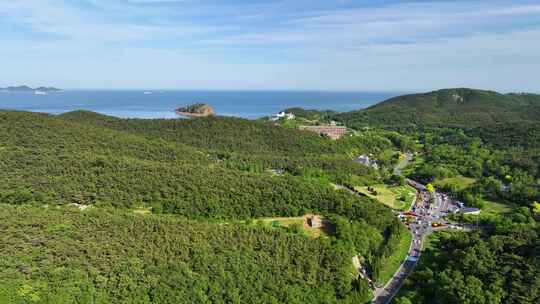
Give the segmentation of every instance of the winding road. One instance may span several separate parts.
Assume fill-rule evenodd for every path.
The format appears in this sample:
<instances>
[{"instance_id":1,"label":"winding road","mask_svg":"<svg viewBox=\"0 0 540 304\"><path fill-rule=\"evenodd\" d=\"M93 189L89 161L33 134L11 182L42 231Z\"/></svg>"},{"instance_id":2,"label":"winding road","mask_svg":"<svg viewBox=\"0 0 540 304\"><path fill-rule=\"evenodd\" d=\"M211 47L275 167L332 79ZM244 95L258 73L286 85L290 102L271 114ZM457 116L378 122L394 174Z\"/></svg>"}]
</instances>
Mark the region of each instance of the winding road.
<instances>
[{"instance_id":1,"label":"winding road","mask_svg":"<svg viewBox=\"0 0 540 304\"><path fill-rule=\"evenodd\" d=\"M391 302L407 278L414 270L420 257L425 237L434 231L443 229L445 228L432 228L432 222L439 222L448 225L442 218L447 212L456 207L454 202L449 199L445 194L439 192L431 193L426 189L425 185L406 178L406 182L417 190L416 198L409 211L416 214L416 220L412 222L407 226L412 236L412 240L409 248L408 255L390 280L383 287L377 288L373 291L374 295L372 302L374 304L387 304ZM402 171L412 159L413 155L409 153L405 153L403 157L394 168L393 174L402 176ZM342 189L359 196L361 195L353 189L340 185L335 185L337 189ZM403 212L398 215L403 215Z\"/></svg>"},{"instance_id":2,"label":"winding road","mask_svg":"<svg viewBox=\"0 0 540 304\"><path fill-rule=\"evenodd\" d=\"M431 223L435 221L439 221L442 217L453 205L444 194L437 192L432 194L427 191L425 186L407 178L407 183L418 191L415 201L411 207L412 211L417 215L416 220L409 224L409 231L412 235L412 240L409 249L407 257L393 276L386 284L385 286L374 290L374 297L372 301L373 304L387 304L391 302L407 278L414 270L420 257L425 236L433 232ZM412 158L412 154L406 153L404 158L394 168L394 175L401 175L401 172L407 165Z\"/></svg>"}]
</instances>

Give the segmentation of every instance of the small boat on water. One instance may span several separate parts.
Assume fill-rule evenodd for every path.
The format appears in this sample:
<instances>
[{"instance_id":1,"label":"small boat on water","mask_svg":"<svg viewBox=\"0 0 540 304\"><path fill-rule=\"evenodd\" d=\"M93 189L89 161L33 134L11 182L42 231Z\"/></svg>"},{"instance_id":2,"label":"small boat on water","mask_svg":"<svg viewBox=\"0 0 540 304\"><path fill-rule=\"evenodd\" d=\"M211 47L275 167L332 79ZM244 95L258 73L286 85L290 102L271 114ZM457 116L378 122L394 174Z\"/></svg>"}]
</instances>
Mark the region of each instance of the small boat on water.
<instances>
[{"instance_id":1,"label":"small boat on water","mask_svg":"<svg viewBox=\"0 0 540 304\"><path fill-rule=\"evenodd\" d=\"M34 91L34 95L47 95L47 92L41 91Z\"/></svg>"},{"instance_id":2,"label":"small boat on water","mask_svg":"<svg viewBox=\"0 0 540 304\"><path fill-rule=\"evenodd\" d=\"M149 91L146 91L142 94L147 95L149 95L153 93Z\"/></svg>"}]
</instances>

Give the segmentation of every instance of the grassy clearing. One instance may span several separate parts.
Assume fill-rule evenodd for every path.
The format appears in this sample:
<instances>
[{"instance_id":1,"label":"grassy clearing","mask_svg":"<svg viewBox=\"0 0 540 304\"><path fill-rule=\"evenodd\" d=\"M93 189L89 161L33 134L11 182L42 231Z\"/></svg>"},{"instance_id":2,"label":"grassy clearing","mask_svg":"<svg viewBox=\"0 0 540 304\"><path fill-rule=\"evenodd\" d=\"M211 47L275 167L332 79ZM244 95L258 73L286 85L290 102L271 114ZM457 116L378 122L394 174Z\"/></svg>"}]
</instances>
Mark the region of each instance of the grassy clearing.
<instances>
[{"instance_id":1,"label":"grassy clearing","mask_svg":"<svg viewBox=\"0 0 540 304\"><path fill-rule=\"evenodd\" d=\"M435 181L434 184L436 187L443 188L448 186L452 186L459 191L464 189L468 187L476 182L476 179L472 178L465 177L460 175L453 177Z\"/></svg>"},{"instance_id":2,"label":"grassy clearing","mask_svg":"<svg viewBox=\"0 0 540 304\"><path fill-rule=\"evenodd\" d=\"M254 220L251 224L258 226L263 226L268 228L277 229L283 229L291 232L305 235L309 237L315 238L327 236L334 234L334 227L329 221L322 218L322 227L318 228L310 227L307 223L307 215L302 217L286 217L266 218Z\"/></svg>"},{"instance_id":3,"label":"grassy clearing","mask_svg":"<svg viewBox=\"0 0 540 304\"><path fill-rule=\"evenodd\" d=\"M288 227L294 224L298 224L303 225L304 221L304 217L291 217L287 218L286 217L282 218L269 218L259 219L255 221L261 222L265 224L271 224L275 222L279 223L280 228L281 227Z\"/></svg>"},{"instance_id":4,"label":"grassy clearing","mask_svg":"<svg viewBox=\"0 0 540 304\"><path fill-rule=\"evenodd\" d=\"M424 158L420 155L416 155L416 157L415 155L411 161L410 160L407 166L401 170L403 175L406 176L407 176L413 173L419 166L425 162Z\"/></svg>"},{"instance_id":5,"label":"grassy clearing","mask_svg":"<svg viewBox=\"0 0 540 304\"><path fill-rule=\"evenodd\" d=\"M400 210L408 210L412 203L416 194L416 190L408 185L402 186L390 186L382 184L380 185L375 185L370 187L375 191L370 191L367 186L361 187L356 187L355 189L360 192L370 197L375 199L393 209Z\"/></svg>"},{"instance_id":6,"label":"grassy clearing","mask_svg":"<svg viewBox=\"0 0 540 304\"><path fill-rule=\"evenodd\" d=\"M497 202L487 200L483 200L482 203L482 212L486 214L499 215L503 214L510 213L512 209L511 207L505 204Z\"/></svg>"},{"instance_id":7,"label":"grassy clearing","mask_svg":"<svg viewBox=\"0 0 540 304\"><path fill-rule=\"evenodd\" d=\"M404 210L408 210L411 206L416 196L416 189L408 185L403 185L405 186L392 187L391 189L396 195L396 202L400 202L400 207L399 207L395 209Z\"/></svg>"},{"instance_id":8,"label":"grassy clearing","mask_svg":"<svg viewBox=\"0 0 540 304\"><path fill-rule=\"evenodd\" d=\"M331 236L335 234L335 227L331 222L323 217L321 217L323 227L317 228L310 227L307 222L307 217L311 215L305 215L300 217L280 217L262 218L246 220L222 221L218 222L222 225L245 225L255 227L262 227L268 229L273 229L314 238Z\"/></svg>"},{"instance_id":9,"label":"grassy clearing","mask_svg":"<svg viewBox=\"0 0 540 304\"><path fill-rule=\"evenodd\" d=\"M392 255L385 260L383 264L377 279L377 283L383 285L387 283L393 276L403 262L407 258L412 239L412 235L406 230L400 242L399 247Z\"/></svg>"}]
</instances>

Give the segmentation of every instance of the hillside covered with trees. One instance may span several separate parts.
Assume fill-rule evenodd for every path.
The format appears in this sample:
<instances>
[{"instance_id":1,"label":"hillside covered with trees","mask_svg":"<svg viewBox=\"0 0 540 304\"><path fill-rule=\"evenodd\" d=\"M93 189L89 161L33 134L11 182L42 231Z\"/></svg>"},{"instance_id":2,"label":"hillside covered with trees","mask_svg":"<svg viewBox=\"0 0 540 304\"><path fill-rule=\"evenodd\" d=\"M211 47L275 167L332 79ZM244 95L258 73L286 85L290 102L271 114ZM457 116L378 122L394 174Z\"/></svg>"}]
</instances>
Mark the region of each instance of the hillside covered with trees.
<instances>
[{"instance_id":1,"label":"hillside covered with trees","mask_svg":"<svg viewBox=\"0 0 540 304\"><path fill-rule=\"evenodd\" d=\"M514 204L528 206L540 200L540 95L521 93L502 94L495 92L470 89L446 89L427 93L399 96L382 102L366 109L343 113L330 113L322 110L318 115L328 120L334 120L344 124L360 133L383 129L397 131L405 140L405 149L419 153L417 159L407 171L408 177L427 184L463 176L474 182L466 187L459 187L446 183L444 190L454 194L471 206L481 205L482 198ZM312 118L316 117L315 111L304 111L296 109L294 114Z\"/></svg>"},{"instance_id":2,"label":"hillside covered with trees","mask_svg":"<svg viewBox=\"0 0 540 304\"><path fill-rule=\"evenodd\" d=\"M468 303L472 304L481 303L537 303L540 298L540 256L539 252L540 242L539 227L530 211L526 209L521 209L513 215L502 218L493 219L483 224L490 228L475 232L442 232L430 237L433 241L431 245L424 253L418 268L406 284L395 303L399 304L416 303Z\"/></svg>"},{"instance_id":3,"label":"hillside covered with trees","mask_svg":"<svg viewBox=\"0 0 540 304\"><path fill-rule=\"evenodd\" d=\"M57 115L0 110L0 302L15 303L179 303L367 303L371 299L373 283L395 271L388 265L405 257L397 255L409 233L392 211L375 198L357 196L344 189L403 186L406 177L435 187L467 205L484 209L479 217L451 216L448 220L477 227L472 231L436 233L423 255L419 266L395 302L399 303L537 303L538 293L524 291L539 289L538 223L540 210L540 148L538 144L539 96L531 94L508 94L466 89L453 89L397 97L367 109L347 113L293 109L296 116L319 123L337 121L351 130L339 141L266 121L214 116L191 119L121 119L83 110ZM306 233L301 223L281 226L280 221L301 218L308 214L320 214L331 226L316 236ZM398 177L393 169L405 154L414 156ZM377 161L378 169L353 160L364 154ZM365 277L360 276L351 259L358 254Z\"/></svg>"},{"instance_id":4,"label":"hillside covered with trees","mask_svg":"<svg viewBox=\"0 0 540 304\"><path fill-rule=\"evenodd\" d=\"M361 134L378 130L396 131L407 140L407 148L414 156L408 167L403 172L407 177L425 184L430 184L467 205L481 208L482 212L479 216L454 215L449 217L450 222L463 222L474 228L470 232L441 232L429 237L428 245L413 276L409 279L394 302L399 304L420 303L536 303L540 300L539 289L540 254L538 240L538 223L540 211L540 96L533 94L504 94L488 91L468 89L448 89L426 93L406 95L393 98L366 109L344 113L332 113L291 109L303 119L316 119L320 117L325 122L336 121L349 127Z\"/></svg>"},{"instance_id":5,"label":"hillside covered with trees","mask_svg":"<svg viewBox=\"0 0 540 304\"><path fill-rule=\"evenodd\" d=\"M0 205L2 217L2 270L0 274L0 299L15 303L32 301L46 303L102 303L130 301L173 303L183 297L195 303L280 303L285 302L346 303L369 300L371 293L366 280L358 276L352 264L352 256L361 255L370 276L375 279L406 231L389 209L371 199L357 197L346 191L335 189L332 183L353 180L363 182L381 178L380 173L351 161L353 154L364 149L384 154L397 148L387 133L375 133L354 139L335 142L310 134L240 119L213 117L188 120L123 120L88 112L77 112L58 116L25 112L1 111L0 116ZM250 224L261 218L302 216L309 213L321 214L335 222L334 233L315 240L295 230L277 230ZM254 281L254 274L259 283L243 289L244 283ZM285 168L283 175L269 172L274 168Z\"/></svg>"},{"instance_id":6,"label":"hillside covered with trees","mask_svg":"<svg viewBox=\"0 0 540 304\"><path fill-rule=\"evenodd\" d=\"M334 117L350 126L359 127L363 125L393 126L393 127L414 125L470 127L485 126L498 123L538 121L540 110L540 95L530 94L503 94L491 91L487 91L464 88L458 89L447 89L425 93L399 96L382 102L366 109L338 114Z\"/></svg>"},{"instance_id":7,"label":"hillside covered with trees","mask_svg":"<svg viewBox=\"0 0 540 304\"><path fill-rule=\"evenodd\" d=\"M517 93L503 94L495 92L465 88L458 89L445 89L426 93L405 95L392 98L365 109L342 113L333 113L329 115L327 111L321 111L318 116L323 116L328 120L338 121L352 128L359 130L366 128L381 128L399 131L403 133L413 134L419 131L437 128L455 128L463 130L469 135L479 137L487 143L500 147L515 145L539 148L540 120L540 94ZM309 117L314 117L314 112L306 112ZM301 116L305 112L297 111Z\"/></svg>"},{"instance_id":8,"label":"hillside covered with trees","mask_svg":"<svg viewBox=\"0 0 540 304\"><path fill-rule=\"evenodd\" d=\"M0 302L5 303L255 303L352 303L365 297L366 287L353 279L350 252L326 239L314 239L268 230L232 225L221 225L172 217L134 215L119 211L89 210L81 213L77 208L62 208L0 205L0 249Z\"/></svg>"}]
</instances>

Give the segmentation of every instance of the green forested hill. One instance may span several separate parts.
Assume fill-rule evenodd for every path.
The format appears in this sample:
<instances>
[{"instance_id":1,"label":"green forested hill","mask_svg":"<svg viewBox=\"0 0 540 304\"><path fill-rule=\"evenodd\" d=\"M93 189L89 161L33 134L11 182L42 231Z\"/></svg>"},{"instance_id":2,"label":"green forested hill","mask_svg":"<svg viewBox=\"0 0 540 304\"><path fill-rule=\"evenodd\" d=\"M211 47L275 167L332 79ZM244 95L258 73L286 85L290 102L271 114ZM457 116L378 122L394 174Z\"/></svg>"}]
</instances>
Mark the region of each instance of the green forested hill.
<instances>
[{"instance_id":1,"label":"green forested hill","mask_svg":"<svg viewBox=\"0 0 540 304\"><path fill-rule=\"evenodd\" d=\"M105 155L120 156L116 151L121 151L122 156L138 158L144 160L193 161L210 163L206 155L198 150L183 144L169 143L164 140L143 138L138 136L113 130L96 125L79 124L50 115L38 113L10 111L0 111L0 123L2 127L0 131L0 145L4 146L4 152L11 152L12 148L7 150L7 146L24 150L46 150L52 154L57 156L63 153L87 153L95 155ZM30 155L38 153L27 153Z\"/></svg>"},{"instance_id":2,"label":"green forested hill","mask_svg":"<svg viewBox=\"0 0 540 304\"><path fill-rule=\"evenodd\" d=\"M394 302L399 304L408 303L433 303L437 304L454 303L474 304L479 303L496 303L515 304L538 303L540 299L540 234L539 225L535 225L529 210L522 208L510 219L499 220L495 225L495 229L473 232L441 232L429 238L433 238L431 247L424 253L421 261L415 272L405 285L398 299Z\"/></svg>"},{"instance_id":3,"label":"green forested hill","mask_svg":"<svg viewBox=\"0 0 540 304\"><path fill-rule=\"evenodd\" d=\"M195 119L118 119L84 111L77 111L64 114L59 117L80 123L97 124L114 129L147 136L154 137L185 144L195 147L229 152L240 151L244 153L275 153L291 155L307 155L315 153L332 153L336 150L332 142L311 133L286 129L267 123L231 117L203 117Z\"/></svg>"},{"instance_id":4,"label":"green forested hill","mask_svg":"<svg viewBox=\"0 0 540 304\"><path fill-rule=\"evenodd\" d=\"M400 149L395 142L396 134L386 135L379 132L367 133L357 136L346 137L339 141L332 141L312 133L283 128L271 123L230 117L210 117L191 119L156 119L152 120L136 119L119 119L85 111L75 111L60 116L60 118L74 123L95 126L99 126L155 140L160 140L190 146L200 151L204 151L223 162L227 167L256 172L267 169L284 169L291 174L318 175L322 173L338 183L347 183L347 176L353 174L367 176L375 174L371 169L350 161L356 156L363 153L381 154L389 150Z\"/></svg>"},{"instance_id":5,"label":"green forested hill","mask_svg":"<svg viewBox=\"0 0 540 304\"><path fill-rule=\"evenodd\" d=\"M107 303L142 299L141 303L175 303L178 297L187 297L191 303L243 303L247 302L274 303L289 302L342 303L370 297L366 280L356 279L351 270L352 256L359 254L365 258L365 267L374 279L400 242L404 229L389 209L367 198L360 198L342 190L335 190L328 180L319 178L329 172L337 172L328 178L347 180L352 177L370 179L379 177L372 170L352 162L347 153L369 142L377 149L393 148L393 142L383 136L368 136L352 142L334 142L312 135L249 121L219 118L188 121L144 120L122 120L86 112L69 113L61 117L27 112L0 111L0 204L9 204L2 207L0 226L2 233L0 264L0 300L17 303L25 303L34 299L39 303L70 303L77 299L81 303ZM299 216L311 212L319 213L341 223L335 235L319 240L245 224L257 218ZM63 212L72 203L94 206L88 211ZM272 166L288 165L288 174L276 175L265 171ZM138 206L151 211L148 219L130 217ZM254 280L254 275L261 276L260 283L241 290L239 286ZM252 135L252 142L243 139Z\"/></svg>"},{"instance_id":6,"label":"green forested hill","mask_svg":"<svg viewBox=\"0 0 540 304\"><path fill-rule=\"evenodd\" d=\"M231 225L221 225L174 218L129 215L119 211L108 212L97 210L81 212L77 209L9 206L0 204L0 296L0 303L48 303L52 304L73 303L311 303L348 303L362 299L364 290L353 281L353 269L349 252L324 239L314 239L267 230Z\"/></svg>"},{"instance_id":7,"label":"green forested hill","mask_svg":"<svg viewBox=\"0 0 540 304\"><path fill-rule=\"evenodd\" d=\"M540 116L540 95L528 94L502 94L495 92L470 89L447 89L426 93L400 96L385 101L363 110L339 114L335 118L346 123L347 125L356 127L369 126L390 126L395 127L413 125L451 126L468 127L486 126L492 124L522 121L538 121Z\"/></svg>"},{"instance_id":8,"label":"green forested hill","mask_svg":"<svg viewBox=\"0 0 540 304\"><path fill-rule=\"evenodd\" d=\"M340 114L325 112L325 118L340 120L359 130L337 141L264 122L222 117L170 120L119 119L85 111L73 112L58 116L24 112L0 111L0 295L0 303L306 303L366 303L371 295L367 280L357 277L352 266L352 256L359 255L368 276L375 281L390 270L386 268L407 232L389 209L374 201L333 187L332 183L350 185L396 182L390 170L399 157L398 150L424 152L410 166L409 176L428 182L464 175L474 182L460 191L448 190L469 205L481 205L484 199L508 202L522 206L516 222L529 225L535 219L530 210L539 196L537 133L537 95L503 94L463 89L406 96L363 111ZM265 226L258 218L297 217L313 212L323 215L332 225L329 234L314 239L302 233L302 228ZM351 161L361 153L370 154L379 161L382 170L375 170ZM499 252L515 255L518 261L527 254L519 250L494 248ZM484 274L454 267L459 271L489 283ZM430 295L419 292L405 298L424 300ZM434 281L446 279L426 272L425 279ZM441 252L451 248L452 240L441 242ZM420 132L401 134L388 129ZM82 204L93 206L85 211L79 210ZM511 291L505 298L513 297L520 292ZM465 108L468 115L458 116ZM509 149L516 142L520 147Z\"/></svg>"},{"instance_id":9,"label":"green forested hill","mask_svg":"<svg viewBox=\"0 0 540 304\"><path fill-rule=\"evenodd\" d=\"M166 211L193 217L248 218L257 216L298 215L311 210L343 210L339 205L349 206L345 210L350 210L355 197L333 190L330 186L308 182L293 176L274 176L262 173L253 173L227 168L217 159L211 158L205 152L173 141L136 135L132 133L113 130L97 125L81 124L48 115L22 112L0 112L1 163L0 194L7 200L57 200L87 204L110 205L120 207L133 207L139 205L152 204ZM379 206L366 200L369 212L385 212Z\"/></svg>"},{"instance_id":10,"label":"green forested hill","mask_svg":"<svg viewBox=\"0 0 540 304\"><path fill-rule=\"evenodd\" d=\"M311 132L284 128L269 122L261 121L256 121L233 117L204 117L193 119L121 119L86 111L74 111L58 116L60 118L80 124L105 127L115 130L144 136L148 138L165 140L171 142L176 142L200 149L225 153L265 156L297 158L318 156L335 157L353 151L371 149L370 151L382 150L391 147L392 142L379 134L368 134L369 136L346 137L339 141L333 141Z\"/></svg>"},{"instance_id":11,"label":"green forested hill","mask_svg":"<svg viewBox=\"0 0 540 304\"><path fill-rule=\"evenodd\" d=\"M425 303L538 303L540 298L538 277L540 269L538 235L540 187L540 95L530 94L504 94L488 91L468 89L447 89L428 93L395 97L366 109L345 113L329 114L325 111L306 111L291 109L303 119L334 120L340 122L362 134L383 129L398 131L400 135L414 139L418 153L404 172L407 177L425 184L432 183L441 191L469 206L476 206L483 210L479 216L451 216L446 219L455 222L464 221L477 227L474 231L444 232L431 236L418 266L393 303L402 304Z\"/></svg>"},{"instance_id":12,"label":"green forested hill","mask_svg":"<svg viewBox=\"0 0 540 304\"><path fill-rule=\"evenodd\" d=\"M540 149L540 122L532 122L519 120L517 121L480 126L467 130L467 133L473 136L478 137L490 144L498 148L506 148L515 146L522 147L526 149Z\"/></svg>"}]
</instances>

